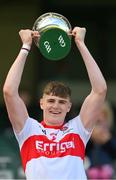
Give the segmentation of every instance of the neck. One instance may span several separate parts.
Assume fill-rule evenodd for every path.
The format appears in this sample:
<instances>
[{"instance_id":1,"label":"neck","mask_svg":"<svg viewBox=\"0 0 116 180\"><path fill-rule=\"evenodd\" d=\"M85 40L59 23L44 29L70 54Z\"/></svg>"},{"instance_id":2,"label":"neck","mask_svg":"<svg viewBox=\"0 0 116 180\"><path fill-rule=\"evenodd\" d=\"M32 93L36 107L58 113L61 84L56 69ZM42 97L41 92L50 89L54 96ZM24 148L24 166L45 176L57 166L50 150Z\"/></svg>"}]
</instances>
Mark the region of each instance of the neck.
<instances>
[{"instance_id":1,"label":"neck","mask_svg":"<svg viewBox=\"0 0 116 180\"><path fill-rule=\"evenodd\" d=\"M63 122L62 124L55 124L49 123L44 120L40 123L45 127L57 129L61 128L63 126Z\"/></svg>"}]
</instances>

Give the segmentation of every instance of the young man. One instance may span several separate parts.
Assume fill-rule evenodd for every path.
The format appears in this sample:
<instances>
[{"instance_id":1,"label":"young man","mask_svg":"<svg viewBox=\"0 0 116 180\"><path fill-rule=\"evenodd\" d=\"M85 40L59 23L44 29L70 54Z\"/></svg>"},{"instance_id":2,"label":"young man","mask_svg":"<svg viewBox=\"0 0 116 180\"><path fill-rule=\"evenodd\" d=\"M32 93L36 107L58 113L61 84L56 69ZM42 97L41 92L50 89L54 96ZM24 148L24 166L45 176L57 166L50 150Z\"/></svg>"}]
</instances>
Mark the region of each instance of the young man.
<instances>
[{"instance_id":1,"label":"young man","mask_svg":"<svg viewBox=\"0 0 116 180\"><path fill-rule=\"evenodd\" d=\"M27 56L32 44L33 39L39 38L39 34L37 31L25 30L21 30L19 33L23 44L21 49L8 74L3 89L4 97L10 121L11 121L16 137L20 146L23 167L26 175L27 179L50 180L69 180L86 179L83 163L86 145L89 139L101 108L106 96L107 87L103 76L98 66L85 45L84 41L86 30L85 28L75 27L72 31L72 35L74 36L75 42L82 56L84 63L86 67L89 78L91 85L91 91L84 101L81 108L79 115L67 123L64 123L66 114L70 111L71 105L71 94L70 89L63 84L56 82L52 82L47 85L43 93L43 96L40 101L40 105L43 112L43 119L42 123L39 123L35 120L29 117L26 107L24 103L20 97L18 91L20 82Z\"/></svg>"}]
</instances>

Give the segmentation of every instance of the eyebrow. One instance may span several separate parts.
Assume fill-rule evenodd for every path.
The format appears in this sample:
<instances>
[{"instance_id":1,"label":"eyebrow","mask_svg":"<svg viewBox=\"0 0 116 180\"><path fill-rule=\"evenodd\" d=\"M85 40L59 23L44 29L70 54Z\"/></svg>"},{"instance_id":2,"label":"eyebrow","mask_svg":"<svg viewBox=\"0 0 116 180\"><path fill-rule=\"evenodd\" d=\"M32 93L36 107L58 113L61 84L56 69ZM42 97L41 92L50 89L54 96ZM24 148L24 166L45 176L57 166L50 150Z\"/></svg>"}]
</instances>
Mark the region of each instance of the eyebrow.
<instances>
[{"instance_id":1,"label":"eyebrow","mask_svg":"<svg viewBox=\"0 0 116 180\"><path fill-rule=\"evenodd\" d=\"M65 100L59 100L59 102L62 102L67 103L69 101Z\"/></svg>"},{"instance_id":2,"label":"eyebrow","mask_svg":"<svg viewBox=\"0 0 116 180\"><path fill-rule=\"evenodd\" d=\"M68 102L68 100L62 99L58 99L59 102L65 102L63 103ZM49 100L54 101L57 99L52 98L48 98L47 101L51 101Z\"/></svg>"}]
</instances>

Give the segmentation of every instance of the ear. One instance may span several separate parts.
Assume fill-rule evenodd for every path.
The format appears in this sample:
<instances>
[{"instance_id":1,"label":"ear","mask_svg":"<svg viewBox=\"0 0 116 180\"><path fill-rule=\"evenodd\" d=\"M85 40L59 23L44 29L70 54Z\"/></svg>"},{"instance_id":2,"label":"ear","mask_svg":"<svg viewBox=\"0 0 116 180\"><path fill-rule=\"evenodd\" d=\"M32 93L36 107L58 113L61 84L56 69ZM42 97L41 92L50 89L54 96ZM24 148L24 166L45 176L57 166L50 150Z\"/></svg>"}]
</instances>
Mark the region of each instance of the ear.
<instances>
[{"instance_id":1,"label":"ear","mask_svg":"<svg viewBox=\"0 0 116 180\"><path fill-rule=\"evenodd\" d=\"M43 98L41 98L40 101L40 108L43 109Z\"/></svg>"},{"instance_id":2,"label":"ear","mask_svg":"<svg viewBox=\"0 0 116 180\"><path fill-rule=\"evenodd\" d=\"M69 112L72 106L72 105L71 101L68 106L68 108L67 112Z\"/></svg>"}]
</instances>

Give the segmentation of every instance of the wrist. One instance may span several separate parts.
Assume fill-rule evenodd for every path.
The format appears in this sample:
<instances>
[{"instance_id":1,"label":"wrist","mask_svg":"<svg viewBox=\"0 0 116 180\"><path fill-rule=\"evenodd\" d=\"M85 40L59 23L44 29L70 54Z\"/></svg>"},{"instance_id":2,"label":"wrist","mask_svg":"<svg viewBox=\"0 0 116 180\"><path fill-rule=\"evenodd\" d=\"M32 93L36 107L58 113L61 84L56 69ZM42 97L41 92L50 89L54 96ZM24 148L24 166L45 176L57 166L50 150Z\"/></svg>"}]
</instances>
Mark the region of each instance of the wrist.
<instances>
[{"instance_id":1,"label":"wrist","mask_svg":"<svg viewBox=\"0 0 116 180\"><path fill-rule=\"evenodd\" d=\"M84 41L78 41L80 40L76 41L75 39L75 42L77 46L77 47L81 47L85 45Z\"/></svg>"},{"instance_id":2,"label":"wrist","mask_svg":"<svg viewBox=\"0 0 116 180\"><path fill-rule=\"evenodd\" d=\"M28 55L29 51L30 53L31 45L25 44L23 44L21 48L21 52L23 52L23 53Z\"/></svg>"},{"instance_id":3,"label":"wrist","mask_svg":"<svg viewBox=\"0 0 116 180\"><path fill-rule=\"evenodd\" d=\"M21 49L27 50L29 52L31 48L31 45L27 44L23 43L25 44L23 44Z\"/></svg>"}]
</instances>

